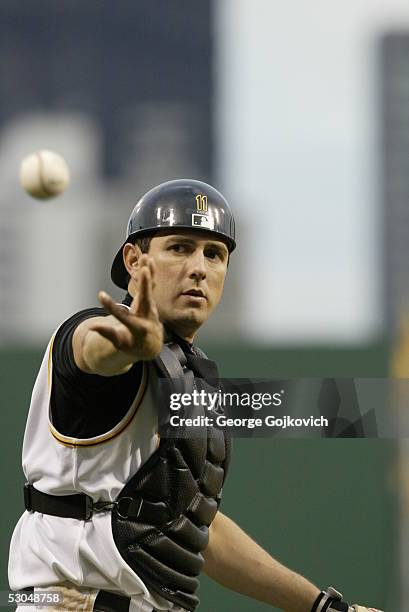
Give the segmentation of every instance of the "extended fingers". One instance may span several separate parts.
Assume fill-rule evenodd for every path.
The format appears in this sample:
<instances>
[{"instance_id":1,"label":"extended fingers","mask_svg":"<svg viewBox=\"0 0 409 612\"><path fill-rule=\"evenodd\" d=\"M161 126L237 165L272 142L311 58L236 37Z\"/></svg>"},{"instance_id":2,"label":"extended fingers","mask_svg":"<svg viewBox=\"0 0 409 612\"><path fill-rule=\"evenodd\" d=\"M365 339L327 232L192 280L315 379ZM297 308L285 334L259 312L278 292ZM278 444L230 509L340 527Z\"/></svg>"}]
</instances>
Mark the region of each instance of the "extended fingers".
<instances>
[{"instance_id":1,"label":"extended fingers","mask_svg":"<svg viewBox=\"0 0 409 612\"><path fill-rule=\"evenodd\" d=\"M137 316L149 318L153 316L156 317L157 313L156 305L154 302L153 293L155 266L153 259L144 254L140 259L140 267L138 289L137 293L131 305L131 312Z\"/></svg>"},{"instance_id":2,"label":"extended fingers","mask_svg":"<svg viewBox=\"0 0 409 612\"><path fill-rule=\"evenodd\" d=\"M98 293L98 297L104 309L112 315L117 319L123 323L126 324L129 318L129 312L128 308L114 301L112 297L108 295L105 291L101 291Z\"/></svg>"},{"instance_id":3,"label":"extended fingers","mask_svg":"<svg viewBox=\"0 0 409 612\"><path fill-rule=\"evenodd\" d=\"M119 350L130 353L140 359L152 359L160 352L163 341L163 329L161 324L156 325L151 321L147 321L146 318L141 318L134 315L130 317L128 326L111 324L105 321L96 322L90 326L90 331L96 332L109 341Z\"/></svg>"},{"instance_id":4,"label":"extended fingers","mask_svg":"<svg viewBox=\"0 0 409 612\"><path fill-rule=\"evenodd\" d=\"M152 257L151 257L149 258L148 259L148 264L151 276L151 280L152 290L155 286L155 280L156 266L154 261Z\"/></svg>"},{"instance_id":5,"label":"extended fingers","mask_svg":"<svg viewBox=\"0 0 409 612\"><path fill-rule=\"evenodd\" d=\"M138 309L136 314L140 317L147 317L151 316L152 312L152 305L153 301L152 290L152 286L151 273L149 267L144 267L141 271L139 293L139 300Z\"/></svg>"}]
</instances>

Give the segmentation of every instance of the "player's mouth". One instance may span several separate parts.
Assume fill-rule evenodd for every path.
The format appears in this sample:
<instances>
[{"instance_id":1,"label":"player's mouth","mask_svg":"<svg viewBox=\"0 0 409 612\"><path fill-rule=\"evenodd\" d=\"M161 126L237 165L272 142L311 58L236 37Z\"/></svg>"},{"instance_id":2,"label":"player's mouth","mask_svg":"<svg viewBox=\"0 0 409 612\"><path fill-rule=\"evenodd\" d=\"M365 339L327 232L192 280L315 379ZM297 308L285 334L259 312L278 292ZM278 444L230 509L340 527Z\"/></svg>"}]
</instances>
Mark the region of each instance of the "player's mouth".
<instances>
[{"instance_id":1,"label":"player's mouth","mask_svg":"<svg viewBox=\"0 0 409 612\"><path fill-rule=\"evenodd\" d=\"M205 294L202 290L198 289L192 289L182 293L181 295L186 296L190 298L194 301L200 302L208 300Z\"/></svg>"}]
</instances>

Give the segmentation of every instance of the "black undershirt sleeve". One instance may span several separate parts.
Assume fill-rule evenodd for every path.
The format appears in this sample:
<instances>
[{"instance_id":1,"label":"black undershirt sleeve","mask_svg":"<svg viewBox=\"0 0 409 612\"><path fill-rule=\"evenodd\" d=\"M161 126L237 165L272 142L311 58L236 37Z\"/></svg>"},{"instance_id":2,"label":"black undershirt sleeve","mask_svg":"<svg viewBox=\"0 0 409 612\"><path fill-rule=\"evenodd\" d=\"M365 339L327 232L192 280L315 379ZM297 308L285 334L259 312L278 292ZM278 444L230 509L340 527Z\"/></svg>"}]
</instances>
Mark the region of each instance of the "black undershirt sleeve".
<instances>
[{"instance_id":1,"label":"black undershirt sleeve","mask_svg":"<svg viewBox=\"0 0 409 612\"><path fill-rule=\"evenodd\" d=\"M141 383L143 366L141 362L136 363L128 372L117 376L107 377L86 373L79 369L74 360L72 341L73 334L79 323L91 317L108 315L102 308L91 308L77 313L61 325L54 338L52 353L52 383L50 403L52 423L59 433L63 435L78 438L89 438L103 434L109 431L120 422L132 404Z\"/></svg>"}]
</instances>

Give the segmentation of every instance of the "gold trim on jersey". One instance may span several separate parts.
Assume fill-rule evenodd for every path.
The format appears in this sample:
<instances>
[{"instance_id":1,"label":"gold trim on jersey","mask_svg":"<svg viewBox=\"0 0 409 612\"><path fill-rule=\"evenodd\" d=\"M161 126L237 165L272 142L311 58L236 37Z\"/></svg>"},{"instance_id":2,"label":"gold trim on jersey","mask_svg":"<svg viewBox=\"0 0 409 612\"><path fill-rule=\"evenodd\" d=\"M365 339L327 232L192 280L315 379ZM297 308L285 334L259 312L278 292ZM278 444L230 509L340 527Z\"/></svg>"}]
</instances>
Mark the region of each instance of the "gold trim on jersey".
<instances>
[{"instance_id":1,"label":"gold trim on jersey","mask_svg":"<svg viewBox=\"0 0 409 612\"><path fill-rule=\"evenodd\" d=\"M85 447L94 446L111 440L124 431L131 422L136 414L142 402L146 392L148 384L148 368L143 362L143 370L142 379L134 402L134 406L130 414L129 414L109 432L92 438L81 439L62 435L54 427L50 421L49 424L49 428L50 432L57 442L65 446L72 447Z\"/></svg>"},{"instance_id":2,"label":"gold trim on jersey","mask_svg":"<svg viewBox=\"0 0 409 612\"><path fill-rule=\"evenodd\" d=\"M50 345L48 359L48 371L47 369L48 375L48 386L49 392L51 389L51 377L52 359L53 345L54 343L55 335L51 338Z\"/></svg>"}]
</instances>

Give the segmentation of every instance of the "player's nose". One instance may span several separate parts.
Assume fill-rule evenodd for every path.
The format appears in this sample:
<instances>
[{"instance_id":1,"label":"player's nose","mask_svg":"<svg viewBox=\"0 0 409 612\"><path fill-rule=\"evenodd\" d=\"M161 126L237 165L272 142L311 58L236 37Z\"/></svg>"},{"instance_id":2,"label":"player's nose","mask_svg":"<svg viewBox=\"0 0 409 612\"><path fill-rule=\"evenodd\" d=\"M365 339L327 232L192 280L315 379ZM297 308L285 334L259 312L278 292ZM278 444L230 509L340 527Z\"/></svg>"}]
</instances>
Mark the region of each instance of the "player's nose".
<instances>
[{"instance_id":1,"label":"player's nose","mask_svg":"<svg viewBox=\"0 0 409 612\"><path fill-rule=\"evenodd\" d=\"M189 277L198 281L206 279L206 262L203 249L196 249L189 259Z\"/></svg>"}]
</instances>

